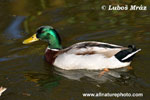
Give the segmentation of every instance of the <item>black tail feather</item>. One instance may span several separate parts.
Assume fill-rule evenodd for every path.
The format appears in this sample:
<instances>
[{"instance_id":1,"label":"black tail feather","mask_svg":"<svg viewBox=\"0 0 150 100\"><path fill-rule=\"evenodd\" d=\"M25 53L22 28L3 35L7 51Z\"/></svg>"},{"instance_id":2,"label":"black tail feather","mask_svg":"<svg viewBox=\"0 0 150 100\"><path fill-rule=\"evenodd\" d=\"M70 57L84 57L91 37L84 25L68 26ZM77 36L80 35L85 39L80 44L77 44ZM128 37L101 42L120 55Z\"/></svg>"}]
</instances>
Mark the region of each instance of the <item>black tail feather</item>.
<instances>
[{"instance_id":1,"label":"black tail feather","mask_svg":"<svg viewBox=\"0 0 150 100\"><path fill-rule=\"evenodd\" d=\"M135 45L130 45L128 46L128 49L123 50L119 52L115 56L118 60L122 62L129 62L132 61L135 55L137 52L140 51L140 49L136 49ZM126 56L130 55L129 57ZM126 59L123 58L127 57ZM130 54L131 54L131 55Z\"/></svg>"},{"instance_id":2,"label":"black tail feather","mask_svg":"<svg viewBox=\"0 0 150 100\"><path fill-rule=\"evenodd\" d=\"M128 45L128 48L132 50L133 52L137 50L135 46L136 45Z\"/></svg>"}]
</instances>

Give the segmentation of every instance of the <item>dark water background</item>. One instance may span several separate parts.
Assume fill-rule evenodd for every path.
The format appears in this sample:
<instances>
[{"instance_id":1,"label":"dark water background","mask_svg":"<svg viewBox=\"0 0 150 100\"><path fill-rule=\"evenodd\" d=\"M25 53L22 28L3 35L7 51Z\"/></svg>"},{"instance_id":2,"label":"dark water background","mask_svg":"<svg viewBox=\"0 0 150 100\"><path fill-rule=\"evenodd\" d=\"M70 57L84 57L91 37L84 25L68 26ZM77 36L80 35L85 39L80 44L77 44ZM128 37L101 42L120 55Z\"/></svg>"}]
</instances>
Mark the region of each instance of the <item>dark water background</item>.
<instances>
[{"instance_id":1,"label":"dark water background","mask_svg":"<svg viewBox=\"0 0 150 100\"><path fill-rule=\"evenodd\" d=\"M129 100L150 100L150 8L149 10L150 1L142 0L106 0L38 0L0 0L0 86L8 87L7 89L0 98L0 100ZM59 69L55 68L44 61L43 57L46 46L47 48L47 43L41 41L39 42L27 45L23 45L22 42L24 39L32 35L35 31L37 27L42 25L50 25L54 27L59 33L62 38L62 43L64 47L69 46L77 42L88 40L92 40L106 42L126 46L129 44L135 44L137 47L143 49L135 58L132 64L133 69L128 71L127 69L119 69L111 71L106 74L101 78L97 77L99 71L90 71L84 70L70 71L66 71ZM99 92L108 93L106 92L115 93L127 93L125 92L132 93L143 93L145 97L133 98L111 98L83 97L82 94L86 92L91 92L95 93ZM148 6L148 11L105 11L101 10L101 5L108 5L110 4L126 4L128 5L133 4L140 5L144 5Z\"/></svg>"}]
</instances>

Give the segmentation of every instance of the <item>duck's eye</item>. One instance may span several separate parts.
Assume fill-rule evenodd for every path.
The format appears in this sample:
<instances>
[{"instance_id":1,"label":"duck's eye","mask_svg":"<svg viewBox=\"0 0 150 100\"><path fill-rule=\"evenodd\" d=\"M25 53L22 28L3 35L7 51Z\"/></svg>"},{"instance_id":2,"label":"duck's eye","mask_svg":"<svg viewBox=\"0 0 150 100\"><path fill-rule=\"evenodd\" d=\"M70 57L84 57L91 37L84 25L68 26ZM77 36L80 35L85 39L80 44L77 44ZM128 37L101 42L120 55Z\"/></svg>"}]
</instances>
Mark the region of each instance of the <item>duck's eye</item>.
<instances>
[{"instance_id":1,"label":"duck's eye","mask_svg":"<svg viewBox=\"0 0 150 100\"><path fill-rule=\"evenodd\" d=\"M42 33L46 32L42 30L41 33Z\"/></svg>"}]
</instances>

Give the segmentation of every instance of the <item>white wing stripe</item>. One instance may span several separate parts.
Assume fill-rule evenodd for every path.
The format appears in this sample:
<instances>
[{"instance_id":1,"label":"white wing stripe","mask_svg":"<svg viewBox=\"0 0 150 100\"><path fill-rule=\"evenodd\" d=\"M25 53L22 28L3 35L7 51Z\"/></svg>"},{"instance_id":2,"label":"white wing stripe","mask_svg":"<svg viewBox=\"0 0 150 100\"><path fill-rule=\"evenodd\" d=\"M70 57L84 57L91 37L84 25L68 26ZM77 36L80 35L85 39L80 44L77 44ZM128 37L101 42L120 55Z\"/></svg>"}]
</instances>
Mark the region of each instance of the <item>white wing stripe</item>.
<instances>
[{"instance_id":1,"label":"white wing stripe","mask_svg":"<svg viewBox=\"0 0 150 100\"><path fill-rule=\"evenodd\" d=\"M129 58L138 52L142 50L140 49L138 50L134 52L133 52L122 59L123 60L125 60Z\"/></svg>"}]
</instances>

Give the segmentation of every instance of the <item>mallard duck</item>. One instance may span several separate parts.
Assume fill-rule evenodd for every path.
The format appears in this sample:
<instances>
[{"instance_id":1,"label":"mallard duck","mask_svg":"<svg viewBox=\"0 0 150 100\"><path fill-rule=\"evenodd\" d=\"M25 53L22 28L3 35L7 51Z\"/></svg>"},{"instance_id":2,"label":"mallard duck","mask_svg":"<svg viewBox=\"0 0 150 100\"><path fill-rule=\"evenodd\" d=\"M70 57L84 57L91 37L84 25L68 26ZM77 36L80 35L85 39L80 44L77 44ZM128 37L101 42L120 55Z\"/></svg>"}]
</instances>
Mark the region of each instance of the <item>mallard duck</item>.
<instances>
[{"instance_id":1,"label":"mallard duck","mask_svg":"<svg viewBox=\"0 0 150 100\"><path fill-rule=\"evenodd\" d=\"M137 48L133 45L130 45L127 47L101 42L91 41L80 42L75 44L67 48L63 49L61 45L61 40L59 35L55 29L53 27L49 26L42 26L38 28L36 34L35 34L31 37L23 41L23 44L26 44L34 42L39 40L43 40L47 42L48 42L48 46L45 52L45 57L46 61L55 66L62 69L69 70L81 69L94 70L112 69L119 68L129 66L132 60L136 53L140 51L142 49L135 49Z\"/></svg>"}]
</instances>

